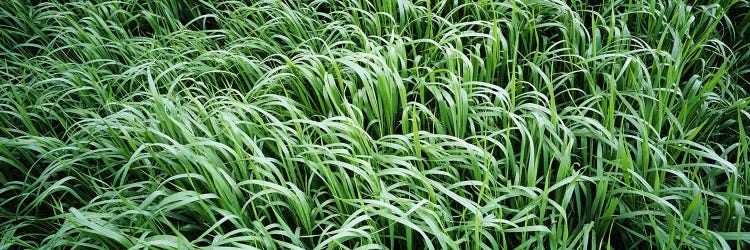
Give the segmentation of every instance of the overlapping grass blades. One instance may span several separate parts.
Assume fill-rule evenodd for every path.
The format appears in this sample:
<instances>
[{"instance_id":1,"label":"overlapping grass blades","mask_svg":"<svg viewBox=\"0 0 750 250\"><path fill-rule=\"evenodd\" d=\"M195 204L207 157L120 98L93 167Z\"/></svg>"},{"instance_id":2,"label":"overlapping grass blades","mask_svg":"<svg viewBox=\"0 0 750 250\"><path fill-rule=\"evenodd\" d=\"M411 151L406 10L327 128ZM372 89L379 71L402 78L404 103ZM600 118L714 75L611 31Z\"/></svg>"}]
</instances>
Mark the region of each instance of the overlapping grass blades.
<instances>
[{"instance_id":1,"label":"overlapping grass blades","mask_svg":"<svg viewBox=\"0 0 750 250\"><path fill-rule=\"evenodd\" d=\"M140 248L445 249L636 249L649 248L744 249L750 245L750 221L746 215L750 205L750 94L749 1L526 1L329 1L133 1L129 0L32 3L24 0L0 2L0 239L0 248Z\"/></svg>"}]
</instances>

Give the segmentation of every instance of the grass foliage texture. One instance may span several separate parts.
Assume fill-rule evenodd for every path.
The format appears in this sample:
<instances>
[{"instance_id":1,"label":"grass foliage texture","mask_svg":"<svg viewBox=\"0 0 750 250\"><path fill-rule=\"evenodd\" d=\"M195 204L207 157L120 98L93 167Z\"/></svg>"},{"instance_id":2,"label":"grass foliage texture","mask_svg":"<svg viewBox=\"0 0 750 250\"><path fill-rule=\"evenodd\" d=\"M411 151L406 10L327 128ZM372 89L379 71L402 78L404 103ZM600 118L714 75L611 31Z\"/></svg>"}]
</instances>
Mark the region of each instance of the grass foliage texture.
<instances>
[{"instance_id":1,"label":"grass foliage texture","mask_svg":"<svg viewBox=\"0 0 750 250\"><path fill-rule=\"evenodd\" d=\"M436 0L269 0L247 1L171 0L148 1L124 0L32 3L24 0L0 0L0 248L219 249L698 249L747 249L750 245L750 35L749 0L614 0L595 2L575 0Z\"/></svg>"}]
</instances>

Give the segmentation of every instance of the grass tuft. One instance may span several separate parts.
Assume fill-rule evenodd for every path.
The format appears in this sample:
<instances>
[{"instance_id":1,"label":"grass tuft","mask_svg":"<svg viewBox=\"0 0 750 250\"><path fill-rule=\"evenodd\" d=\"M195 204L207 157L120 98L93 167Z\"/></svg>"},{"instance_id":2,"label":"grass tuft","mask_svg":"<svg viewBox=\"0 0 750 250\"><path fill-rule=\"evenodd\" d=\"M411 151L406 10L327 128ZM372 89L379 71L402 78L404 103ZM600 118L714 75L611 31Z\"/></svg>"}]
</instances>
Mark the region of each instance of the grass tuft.
<instances>
[{"instance_id":1,"label":"grass tuft","mask_svg":"<svg viewBox=\"0 0 750 250\"><path fill-rule=\"evenodd\" d=\"M424 1L292 0L226 1L38 1L8 0L0 4L0 249L98 248L115 249L277 249L747 249L750 245L750 90L750 4L747 0L663 1Z\"/></svg>"}]
</instances>

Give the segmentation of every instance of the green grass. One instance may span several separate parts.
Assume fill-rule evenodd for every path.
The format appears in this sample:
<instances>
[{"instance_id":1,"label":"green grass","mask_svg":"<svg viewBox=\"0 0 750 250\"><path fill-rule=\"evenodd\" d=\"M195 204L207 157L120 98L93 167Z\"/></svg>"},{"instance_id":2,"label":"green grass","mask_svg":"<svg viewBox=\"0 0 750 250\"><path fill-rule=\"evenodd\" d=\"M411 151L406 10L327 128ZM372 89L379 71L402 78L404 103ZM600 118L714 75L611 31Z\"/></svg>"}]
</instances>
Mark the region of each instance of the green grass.
<instances>
[{"instance_id":1,"label":"green grass","mask_svg":"<svg viewBox=\"0 0 750 250\"><path fill-rule=\"evenodd\" d=\"M288 249L747 249L750 245L750 66L750 4L747 0L555 1L521 0L434 1L286 0L233 1L191 0L65 2L33 3L27 0L0 1L0 248L48 249L69 248L147 249L229 248Z\"/></svg>"}]
</instances>

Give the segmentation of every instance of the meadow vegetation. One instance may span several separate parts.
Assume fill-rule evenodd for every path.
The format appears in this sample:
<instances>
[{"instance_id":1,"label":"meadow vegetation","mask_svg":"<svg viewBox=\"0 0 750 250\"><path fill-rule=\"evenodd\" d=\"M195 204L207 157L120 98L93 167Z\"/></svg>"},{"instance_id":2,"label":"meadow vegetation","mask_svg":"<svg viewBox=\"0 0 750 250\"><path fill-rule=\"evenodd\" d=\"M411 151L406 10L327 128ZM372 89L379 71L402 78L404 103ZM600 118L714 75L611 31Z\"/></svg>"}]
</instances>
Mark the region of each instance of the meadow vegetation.
<instances>
[{"instance_id":1,"label":"meadow vegetation","mask_svg":"<svg viewBox=\"0 0 750 250\"><path fill-rule=\"evenodd\" d=\"M255 1L161 0L52 1L0 0L0 248L217 249L745 249L750 247L750 52L750 0L608 0L596 2L576 0L259 0Z\"/></svg>"}]
</instances>

